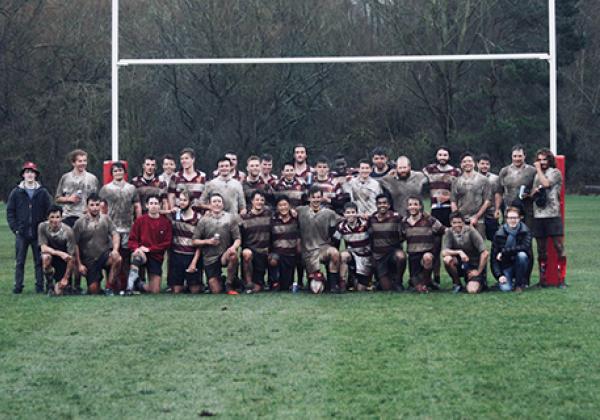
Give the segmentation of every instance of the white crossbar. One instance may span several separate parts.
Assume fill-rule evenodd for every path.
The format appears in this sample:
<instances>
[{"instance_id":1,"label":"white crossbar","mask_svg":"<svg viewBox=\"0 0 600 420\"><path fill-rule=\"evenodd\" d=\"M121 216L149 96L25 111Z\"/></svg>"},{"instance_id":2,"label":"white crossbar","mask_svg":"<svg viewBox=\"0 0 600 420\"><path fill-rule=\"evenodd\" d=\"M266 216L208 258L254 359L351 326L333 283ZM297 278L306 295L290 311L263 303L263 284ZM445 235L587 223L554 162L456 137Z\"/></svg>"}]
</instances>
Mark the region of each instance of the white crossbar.
<instances>
[{"instance_id":1,"label":"white crossbar","mask_svg":"<svg viewBox=\"0 0 600 420\"><path fill-rule=\"evenodd\" d=\"M122 59L118 61L118 66L151 65L222 65L233 64L237 65L244 64L301 64L354 63L395 63L438 62L463 61L485 61L508 60L550 60L550 55L546 53L525 53L523 54L478 54L456 55L409 55L377 56L349 56L329 57L325 56L305 57L284 57L262 58L204 58L182 59Z\"/></svg>"}]
</instances>

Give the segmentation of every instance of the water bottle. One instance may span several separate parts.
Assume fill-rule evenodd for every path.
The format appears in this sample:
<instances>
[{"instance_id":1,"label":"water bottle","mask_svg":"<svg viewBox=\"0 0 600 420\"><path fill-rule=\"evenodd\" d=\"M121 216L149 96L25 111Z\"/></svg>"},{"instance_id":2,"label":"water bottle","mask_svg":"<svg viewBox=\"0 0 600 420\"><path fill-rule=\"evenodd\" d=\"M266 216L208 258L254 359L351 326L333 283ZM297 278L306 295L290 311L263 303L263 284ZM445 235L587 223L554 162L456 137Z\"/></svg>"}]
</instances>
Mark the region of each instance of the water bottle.
<instances>
[{"instance_id":1,"label":"water bottle","mask_svg":"<svg viewBox=\"0 0 600 420\"><path fill-rule=\"evenodd\" d=\"M178 208L175 214L175 219L176 221L180 221L181 219L181 210L179 209Z\"/></svg>"}]
</instances>

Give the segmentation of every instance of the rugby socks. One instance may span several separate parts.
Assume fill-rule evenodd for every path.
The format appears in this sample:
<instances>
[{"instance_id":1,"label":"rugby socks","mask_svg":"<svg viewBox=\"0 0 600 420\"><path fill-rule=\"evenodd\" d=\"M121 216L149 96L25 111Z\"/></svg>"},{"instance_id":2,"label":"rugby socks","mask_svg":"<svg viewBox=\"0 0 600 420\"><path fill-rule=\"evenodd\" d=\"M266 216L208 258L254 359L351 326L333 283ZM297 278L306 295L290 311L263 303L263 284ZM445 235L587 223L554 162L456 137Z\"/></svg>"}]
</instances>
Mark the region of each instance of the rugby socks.
<instances>
[{"instance_id":1,"label":"rugby socks","mask_svg":"<svg viewBox=\"0 0 600 420\"><path fill-rule=\"evenodd\" d=\"M131 265L130 270L127 281L127 290L133 290L134 288L135 281L139 278L139 269L136 265Z\"/></svg>"},{"instance_id":2,"label":"rugby socks","mask_svg":"<svg viewBox=\"0 0 600 420\"><path fill-rule=\"evenodd\" d=\"M539 282L541 286L545 286L546 284L546 278L547 260L545 259L538 259L539 271Z\"/></svg>"},{"instance_id":3,"label":"rugby socks","mask_svg":"<svg viewBox=\"0 0 600 420\"><path fill-rule=\"evenodd\" d=\"M566 256L564 257L559 257L558 260L558 266L557 266L559 281L560 285L565 283L566 273L567 263Z\"/></svg>"}]
</instances>

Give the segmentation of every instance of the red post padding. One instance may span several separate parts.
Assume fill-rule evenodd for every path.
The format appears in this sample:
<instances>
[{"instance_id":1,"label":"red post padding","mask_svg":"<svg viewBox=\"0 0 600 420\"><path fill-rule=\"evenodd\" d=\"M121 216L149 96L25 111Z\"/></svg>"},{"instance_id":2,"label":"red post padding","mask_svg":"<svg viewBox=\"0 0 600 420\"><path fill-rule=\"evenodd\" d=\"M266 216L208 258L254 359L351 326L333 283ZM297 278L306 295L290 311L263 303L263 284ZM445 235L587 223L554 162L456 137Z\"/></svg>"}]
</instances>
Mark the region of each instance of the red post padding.
<instances>
[{"instance_id":1,"label":"red post padding","mask_svg":"<svg viewBox=\"0 0 600 420\"><path fill-rule=\"evenodd\" d=\"M548 238L546 246L547 248L547 257L546 284L548 286L559 286L562 282L566 275L566 263L561 268L561 272L553 268L558 266L558 258L552 239ZM556 167L561 172L563 179L560 195L560 208L562 221L566 233L565 216L564 218L565 210L565 186L566 182L565 165L565 156L561 155L556 155Z\"/></svg>"},{"instance_id":2,"label":"red post padding","mask_svg":"<svg viewBox=\"0 0 600 420\"><path fill-rule=\"evenodd\" d=\"M105 185L111 182L112 180L112 176L111 169L113 162L112 160L108 160L103 162L103 185ZM118 161L123 164L126 169L125 178L125 180L128 180L128 165L127 161L122 160Z\"/></svg>"}]
</instances>

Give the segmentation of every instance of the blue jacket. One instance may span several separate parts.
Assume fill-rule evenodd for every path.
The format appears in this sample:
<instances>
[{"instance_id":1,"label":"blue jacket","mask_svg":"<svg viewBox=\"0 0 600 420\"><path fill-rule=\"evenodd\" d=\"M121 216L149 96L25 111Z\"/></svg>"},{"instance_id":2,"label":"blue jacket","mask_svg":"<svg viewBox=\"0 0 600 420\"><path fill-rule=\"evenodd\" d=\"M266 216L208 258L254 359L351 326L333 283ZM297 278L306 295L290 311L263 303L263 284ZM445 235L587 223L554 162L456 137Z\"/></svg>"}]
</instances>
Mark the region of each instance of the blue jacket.
<instances>
[{"instance_id":1,"label":"blue jacket","mask_svg":"<svg viewBox=\"0 0 600 420\"><path fill-rule=\"evenodd\" d=\"M47 189L40 185L35 190L31 199L27 193L23 182L11 191L7 203L7 220L10 228L15 235L20 235L29 238L37 239L37 228L39 224L47 218L47 213L52 203L52 199Z\"/></svg>"}]
</instances>

